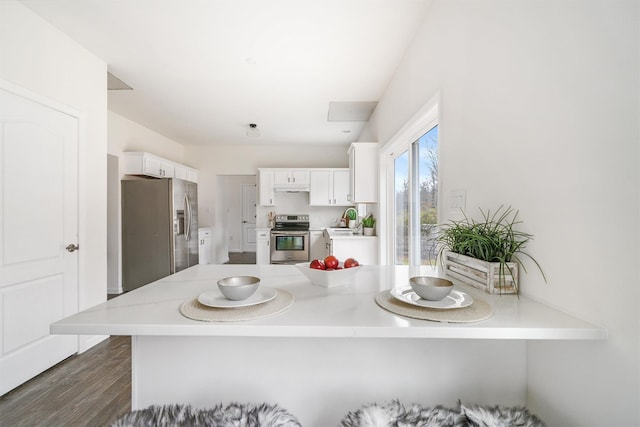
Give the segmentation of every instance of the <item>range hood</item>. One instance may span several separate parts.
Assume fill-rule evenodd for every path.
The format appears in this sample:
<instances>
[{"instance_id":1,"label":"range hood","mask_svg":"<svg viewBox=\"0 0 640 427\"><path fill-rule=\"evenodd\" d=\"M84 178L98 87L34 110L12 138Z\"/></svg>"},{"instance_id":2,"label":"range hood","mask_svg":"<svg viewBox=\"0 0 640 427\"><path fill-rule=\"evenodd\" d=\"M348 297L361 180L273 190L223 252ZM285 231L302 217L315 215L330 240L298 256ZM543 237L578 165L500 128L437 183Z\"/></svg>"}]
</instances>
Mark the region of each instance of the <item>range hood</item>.
<instances>
[{"instance_id":1,"label":"range hood","mask_svg":"<svg viewBox=\"0 0 640 427\"><path fill-rule=\"evenodd\" d=\"M307 185L283 184L282 184L280 185L275 185L273 189L277 192L308 192L310 191L308 183Z\"/></svg>"}]
</instances>

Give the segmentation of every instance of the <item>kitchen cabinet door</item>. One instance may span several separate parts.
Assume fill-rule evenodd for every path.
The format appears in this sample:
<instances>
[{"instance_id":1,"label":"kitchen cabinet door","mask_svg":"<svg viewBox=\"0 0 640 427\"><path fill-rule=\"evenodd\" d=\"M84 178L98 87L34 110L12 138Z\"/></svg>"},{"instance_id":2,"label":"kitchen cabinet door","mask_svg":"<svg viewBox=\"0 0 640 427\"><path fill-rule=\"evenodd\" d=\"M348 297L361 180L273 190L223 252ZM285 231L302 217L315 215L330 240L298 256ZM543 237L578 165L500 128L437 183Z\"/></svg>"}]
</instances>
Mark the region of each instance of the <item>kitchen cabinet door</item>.
<instances>
[{"instance_id":1,"label":"kitchen cabinet door","mask_svg":"<svg viewBox=\"0 0 640 427\"><path fill-rule=\"evenodd\" d=\"M198 229L199 243L199 264L211 264L213 259L212 254L212 231L210 227L204 227Z\"/></svg>"},{"instance_id":2,"label":"kitchen cabinet door","mask_svg":"<svg viewBox=\"0 0 640 427\"><path fill-rule=\"evenodd\" d=\"M143 156L143 174L153 176L165 178L174 178L174 165L171 163L161 158L145 153Z\"/></svg>"},{"instance_id":3,"label":"kitchen cabinet door","mask_svg":"<svg viewBox=\"0 0 640 427\"><path fill-rule=\"evenodd\" d=\"M331 254L335 256L341 261L343 261L347 258L355 258L362 265L378 265L377 237L346 237L344 238L338 238L330 239Z\"/></svg>"},{"instance_id":4,"label":"kitchen cabinet door","mask_svg":"<svg viewBox=\"0 0 640 427\"><path fill-rule=\"evenodd\" d=\"M187 167L182 165L174 165L174 177L178 179L187 180Z\"/></svg>"},{"instance_id":5,"label":"kitchen cabinet door","mask_svg":"<svg viewBox=\"0 0 640 427\"><path fill-rule=\"evenodd\" d=\"M309 169L273 169L274 177L273 184L277 187L287 187L291 186L300 187L308 187L310 180L310 173Z\"/></svg>"},{"instance_id":6,"label":"kitchen cabinet door","mask_svg":"<svg viewBox=\"0 0 640 427\"><path fill-rule=\"evenodd\" d=\"M273 169L267 169L261 168L258 169L259 183L259 202L261 206L275 206L275 198L274 181L275 175Z\"/></svg>"},{"instance_id":7,"label":"kitchen cabinet door","mask_svg":"<svg viewBox=\"0 0 640 427\"><path fill-rule=\"evenodd\" d=\"M348 200L349 186L349 169L310 169L309 202L310 206L348 206L353 204Z\"/></svg>"},{"instance_id":8,"label":"kitchen cabinet door","mask_svg":"<svg viewBox=\"0 0 640 427\"><path fill-rule=\"evenodd\" d=\"M348 206L354 204L349 201L349 183L350 178L349 169L334 169L333 172L333 189L333 199L334 205L339 206Z\"/></svg>"},{"instance_id":9,"label":"kitchen cabinet door","mask_svg":"<svg viewBox=\"0 0 640 427\"><path fill-rule=\"evenodd\" d=\"M197 170L171 161L149 153L143 152L125 152L122 154L123 164L123 173L130 175L143 175L161 178L177 178L197 183Z\"/></svg>"},{"instance_id":10,"label":"kitchen cabinet door","mask_svg":"<svg viewBox=\"0 0 640 427\"><path fill-rule=\"evenodd\" d=\"M323 260L328 254L328 248L327 241L324 230L310 230L310 260L318 259Z\"/></svg>"},{"instance_id":11,"label":"kitchen cabinet door","mask_svg":"<svg viewBox=\"0 0 640 427\"><path fill-rule=\"evenodd\" d=\"M256 265L266 265L270 264L270 229L256 229Z\"/></svg>"},{"instance_id":12,"label":"kitchen cabinet door","mask_svg":"<svg viewBox=\"0 0 640 427\"><path fill-rule=\"evenodd\" d=\"M301 169L297 170L292 170L291 173L291 179L293 184L300 185L309 185L310 179L310 171L307 169Z\"/></svg>"},{"instance_id":13,"label":"kitchen cabinet door","mask_svg":"<svg viewBox=\"0 0 640 427\"><path fill-rule=\"evenodd\" d=\"M186 173L187 175L186 180L194 183L198 183L198 171L195 169L187 167L186 169Z\"/></svg>"},{"instance_id":14,"label":"kitchen cabinet door","mask_svg":"<svg viewBox=\"0 0 640 427\"><path fill-rule=\"evenodd\" d=\"M332 176L332 170L328 169L315 169L310 171L309 198L309 202L310 206L328 206L332 205L333 195L333 190L332 185L333 181Z\"/></svg>"},{"instance_id":15,"label":"kitchen cabinet door","mask_svg":"<svg viewBox=\"0 0 640 427\"><path fill-rule=\"evenodd\" d=\"M290 170L286 170L278 169L277 170L273 170L273 184L276 185L284 185L289 184L291 179Z\"/></svg>"},{"instance_id":16,"label":"kitchen cabinet door","mask_svg":"<svg viewBox=\"0 0 640 427\"><path fill-rule=\"evenodd\" d=\"M352 143L348 151L349 155L350 184L349 199L350 203L377 203L378 199L378 143Z\"/></svg>"}]
</instances>

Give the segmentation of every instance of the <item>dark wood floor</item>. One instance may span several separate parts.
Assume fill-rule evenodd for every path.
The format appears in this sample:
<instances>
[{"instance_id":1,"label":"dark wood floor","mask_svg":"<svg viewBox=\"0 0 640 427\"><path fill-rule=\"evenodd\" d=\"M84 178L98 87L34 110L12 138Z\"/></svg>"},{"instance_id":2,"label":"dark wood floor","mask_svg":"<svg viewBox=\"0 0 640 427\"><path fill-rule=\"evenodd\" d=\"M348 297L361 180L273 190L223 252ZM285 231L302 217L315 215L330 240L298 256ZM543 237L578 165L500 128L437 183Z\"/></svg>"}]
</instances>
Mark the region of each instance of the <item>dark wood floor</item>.
<instances>
[{"instance_id":1,"label":"dark wood floor","mask_svg":"<svg viewBox=\"0 0 640 427\"><path fill-rule=\"evenodd\" d=\"M256 264L256 252L229 252L229 260L227 264Z\"/></svg>"},{"instance_id":2,"label":"dark wood floor","mask_svg":"<svg viewBox=\"0 0 640 427\"><path fill-rule=\"evenodd\" d=\"M96 427L108 426L131 409L131 366L130 337L112 337L82 354L73 356L63 361L19 387L0 397L0 426L63 426L67 427L86 426Z\"/></svg>"}]
</instances>

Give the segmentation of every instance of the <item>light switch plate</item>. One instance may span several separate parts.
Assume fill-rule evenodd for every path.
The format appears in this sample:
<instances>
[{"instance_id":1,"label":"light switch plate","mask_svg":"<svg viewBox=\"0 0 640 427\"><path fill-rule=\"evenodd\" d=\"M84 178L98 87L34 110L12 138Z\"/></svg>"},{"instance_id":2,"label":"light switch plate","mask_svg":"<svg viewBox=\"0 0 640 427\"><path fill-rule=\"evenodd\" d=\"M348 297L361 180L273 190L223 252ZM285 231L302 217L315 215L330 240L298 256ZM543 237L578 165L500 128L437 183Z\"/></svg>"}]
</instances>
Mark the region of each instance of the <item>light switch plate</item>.
<instances>
[{"instance_id":1,"label":"light switch plate","mask_svg":"<svg viewBox=\"0 0 640 427\"><path fill-rule=\"evenodd\" d=\"M455 210L457 211L461 210L465 210L466 206L466 190L451 190L449 193L449 206L451 210Z\"/></svg>"}]
</instances>

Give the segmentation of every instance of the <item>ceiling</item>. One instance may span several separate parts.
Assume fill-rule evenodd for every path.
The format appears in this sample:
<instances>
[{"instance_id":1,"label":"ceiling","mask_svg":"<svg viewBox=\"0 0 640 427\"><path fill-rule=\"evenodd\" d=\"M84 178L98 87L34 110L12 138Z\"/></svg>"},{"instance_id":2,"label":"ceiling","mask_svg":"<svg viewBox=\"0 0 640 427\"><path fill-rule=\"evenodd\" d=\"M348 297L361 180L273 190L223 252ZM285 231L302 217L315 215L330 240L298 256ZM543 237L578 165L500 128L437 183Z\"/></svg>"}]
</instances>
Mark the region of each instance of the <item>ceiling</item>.
<instances>
[{"instance_id":1,"label":"ceiling","mask_svg":"<svg viewBox=\"0 0 640 427\"><path fill-rule=\"evenodd\" d=\"M241 144L345 144L356 140L364 127L367 111L380 99L405 51L424 19L430 0L21 0L24 4L106 62L110 72L134 90L110 90L108 95L109 109L184 145ZM258 136L247 136L250 122L257 124ZM335 107L329 120L329 104Z\"/></svg>"}]
</instances>

